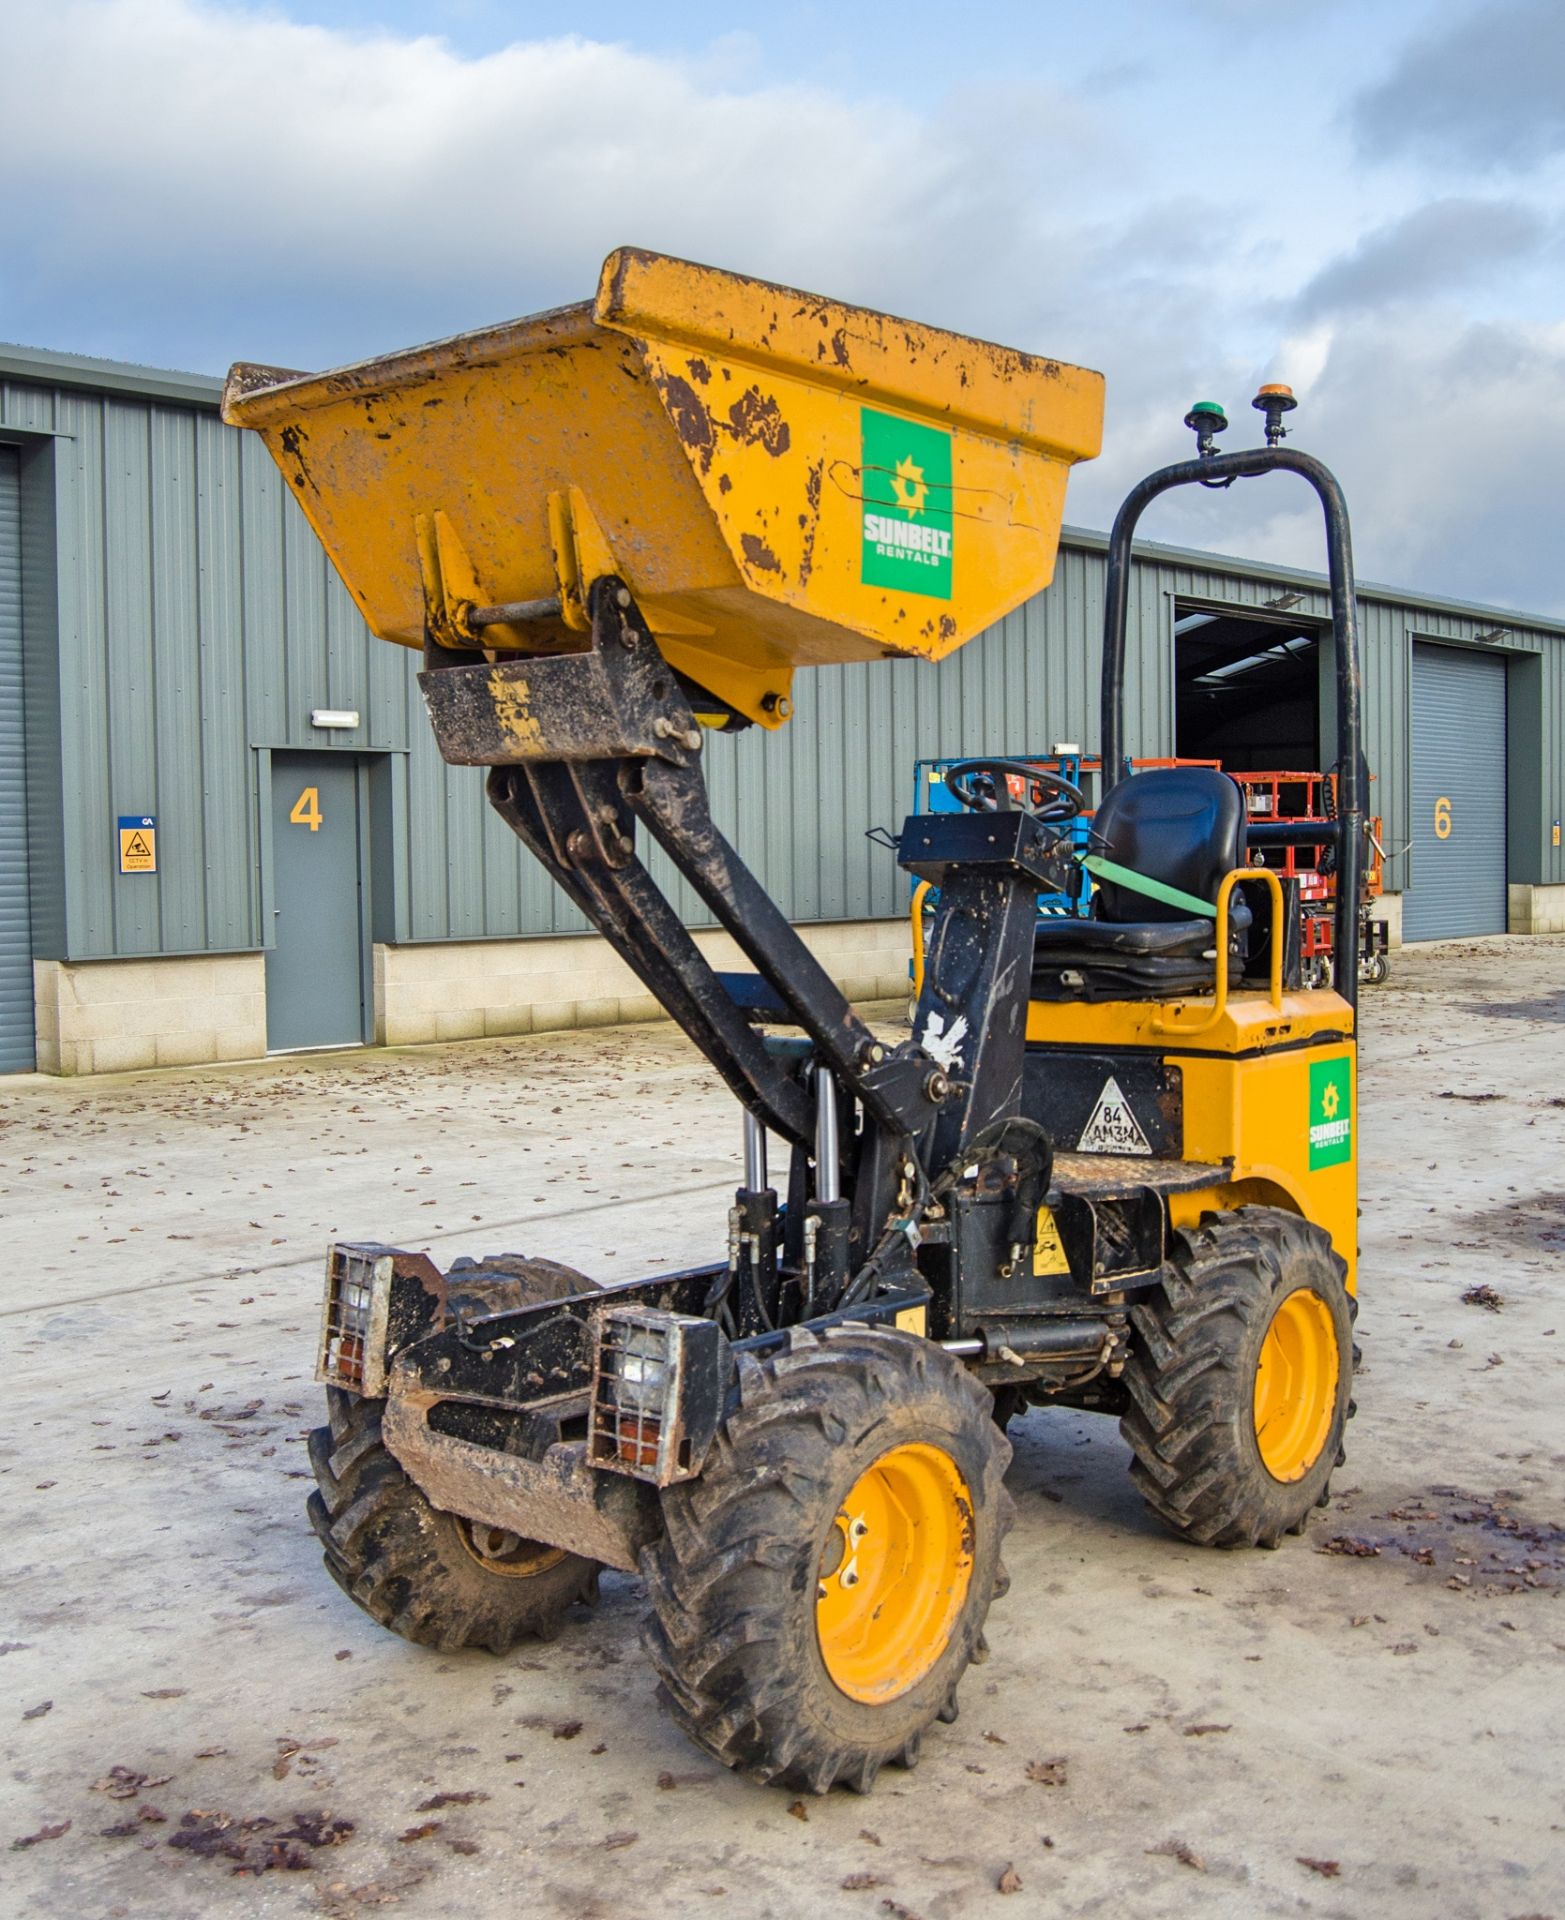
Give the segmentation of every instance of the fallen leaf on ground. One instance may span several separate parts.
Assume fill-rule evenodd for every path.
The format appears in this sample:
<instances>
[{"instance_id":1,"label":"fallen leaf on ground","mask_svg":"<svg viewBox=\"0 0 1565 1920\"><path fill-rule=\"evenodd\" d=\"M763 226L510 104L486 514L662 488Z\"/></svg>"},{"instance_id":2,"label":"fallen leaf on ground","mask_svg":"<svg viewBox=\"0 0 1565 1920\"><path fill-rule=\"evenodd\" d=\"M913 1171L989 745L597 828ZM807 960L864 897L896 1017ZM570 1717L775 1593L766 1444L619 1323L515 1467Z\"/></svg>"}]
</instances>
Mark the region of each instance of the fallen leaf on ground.
<instances>
[{"instance_id":1,"label":"fallen leaf on ground","mask_svg":"<svg viewBox=\"0 0 1565 1920\"><path fill-rule=\"evenodd\" d=\"M606 1836L603 1845L606 1850L625 1848L635 1843L639 1838L639 1833L632 1831L617 1831Z\"/></svg>"},{"instance_id":2,"label":"fallen leaf on ground","mask_svg":"<svg viewBox=\"0 0 1565 1920\"><path fill-rule=\"evenodd\" d=\"M291 1817L292 1823L279 1837L285 1840L297 1840L315 1848L336 1846L345 1842L355 1832L355 1823L349 1820L333 1817L329 1812L296 1812Z\"/></svg>"},{"instance_id":3,"label":"fallen leaf on ground","mask_svg":"<svg viewBox=\"0 0 1565 1920\"><path fill-rule=\"evenodd\" d=\"M1380 1546L1364 1539L1348 1535L1339 1535L1331 1538L1314 1550L1321 1554L1360 1557L1373 1557L1381 1554Z\"/></svg>"},{"instance_id":4,"label":"fallen leaf on ground","mask_svg":"<svg viewBox=\"0 0 1565 1920\"><path fill-rule=\"evenodd\" d=\"M1027 1763L1025 1771L1027 1780L1050 1787L1062 1787L1066 1784L1068 1759L1061 1757L1047 1760L1035 1760Z\"/></svg>"},{"instance_id":5,"label":"fallen leaf on ground","mask_svg":"<svg viewBox=\"0 0 1565 1920\"><path fill-rule=\"evenodd\" d=\"M997 1891L1003 1895L1013 1894L1022 1890L1023 1882L1013 1866L1007 1866L1000 1875L997 1882Z\"/></svg>"},{"instance_id":6,"label":"fallen leaf on ground","mask_svg":"<svg viewBox=\"0 0 1565 1920\"><path fill-rule=\"evenodd\" d=\"M842 1879L840 1885L843 1890L856 1891L870 1890L882 1884L878 1877L872 1873L862 1871L849 1874Z\"/></svg>"},{"instance_id":7,"label":"fallen leaf on ground","mask_svg":"<svg viewBox=\"0 0 1565 1920\"><path fill-rule=\"evenodd\" d=\"M402 1832L398 1837L399 1841L404 1844L411 1843L436 1835L442 1830L443 1822L432 1820L410 1828Z\"/></svg>"},{"instance_id":8,"label":"fallen leaf on ground","mask_svg":"<svg viewBox=\"0 0 1565 1920\"><path fill-rule=\"evenodd\" d=\"M1197 1737L1214 1734L1222 1734L1232 1730L1232 1723L1195 1723L1183 1729L1184 1737Z\"/></svg>"},{"instance_id":9,"label":"fallen leaf on ground","mask_svg":"<svg viewBox=\"0 0 1565 1920\"><path fill-rule=\"evenodd\" d=\"M111 1799L124 1800L136 1797L145 1791L172 1781L173 1775L151 1775L121 1766L115 1766L104 1776L90 1785L90 1790L104 1793Z\"/></svg>"},{"instance_id":10,"label":"fallen leaf on ground","mask_svg":"<svg viewBox=\"0 0 1565 1920\"><path fill-rule=\"evenodd\" d=\"M487 1792L480 1790L438 1792L416 1805L415 1812L430 1812L453 1806L465 1806L485 1802L491 1797Z\"/></svg>"},{"instance_id":11,"label":"fallen leaf on ground","mask_svg":"<svg viewBox=\"0 0 1565 1920\"><path fill-rule=\"evenodd\" d=\"M1296 1856L1298 1863L1324 1877L1331 1878L1340 1877L1341 1865L1337 1860L1321 1859L1305 1856Z\"/></svg>"},{"instance_id":12,"label":"fallen leaf on ground","mask_svg":"<svg viewBox=\"0 0 1565 1920\"><path fill-rule=\"evenodd\" d=\"M1500 1312L1505 1304L1504 1297L1488 1284L1479 1284L1468 1289L1461 1294L1462 1303L1483 1308L1493 1312Z\"/></svg>"},{"instance_id":13,"label":"fallen leaf on ground","mask_svg":"<svg viewBox=\"0 0 1565 1920\"><path fill-rule=\"evenodd\" d=\"M808 1822L809 1816L807 1808L802 1800L796 1800L788 1806L787 1811L789 1815L803 1822Z\"/></svg>"},{"instance_id":14,"label":"fallen leaf on ground","mask_svg":"<svg viewBox=\"0 0 1565 1920\"><path fill-rule=\"evenodd\" d=\"M145 1805L139 1808L135 1817L100 1830L101 1837L128 1837L139 1833L145 1824L166 1824L166 1816L156 1807Z\"/></svg>"},{"instance_id":15,"label":"fallen leaf on ground","mask_svg":"<svg viewBox=\"0 0 1565 1920\"><path fill-rule=\"evenodd\" d=\"M168 1838L169 1847L204 1858L224 1858L234 1863L231 1872L252 1876L272 1870L303 1871L313 1868L310 1850L343 1844L356 1830L353 1821L333 1818L329 1813L295 1813L290 1827L266 1816L240 1819L218 1810L193 1810L182 1816L178 1830Z\"/></svg>"},{"instance_id":16,"label":"fallen leaf on ground","mask_svg":"<svg viewBox=\"0 0 1565 1920\"><path fill-rule=\"evenodd\" d=\"M1204 1859L1182 1840L1170 1839L1145 1850L1148 1855L1170 1857L1197 1871L1206 1872Z\"/></svg>"},{"instance_id":17,"label":"fallen leaf on ground","mask_svg":"<svg viewBox=\"0 0 1565 1920\"><path fill-rule=\"evenodd\" d=\"M25 1720L33 1720L41 1718L50 1712L54 1703L51 1699L46 1700L31 1708L24 1711L21 1717Z\"/></svg>"},{"instance_id":18,"label":"fallen leaf on ground","mask_svg":"<svg viewBox=\"0 0 1565 1920\"><path fill-rule=\"evenodd\" d=\"M581 1733L583 1724L580 1720L563 1720L553 1725L551 1731L554 1738L562 1740L568 1740L573 1739Z\"/></svg>"},{"instance_id":19,"label":"fallen leaf on ground","mask_svg":"<svg viewBox=\"0 0 1565 1920\"><path fill-rule=\"evenodd\" d=\"M72 1827L72 1821L68 1818L62 1822L42 1825L36 1832L12 1840L11 1849L17 1851L26 1850L42 1842L62 1837Z\"/></svg>"}]
</instances>

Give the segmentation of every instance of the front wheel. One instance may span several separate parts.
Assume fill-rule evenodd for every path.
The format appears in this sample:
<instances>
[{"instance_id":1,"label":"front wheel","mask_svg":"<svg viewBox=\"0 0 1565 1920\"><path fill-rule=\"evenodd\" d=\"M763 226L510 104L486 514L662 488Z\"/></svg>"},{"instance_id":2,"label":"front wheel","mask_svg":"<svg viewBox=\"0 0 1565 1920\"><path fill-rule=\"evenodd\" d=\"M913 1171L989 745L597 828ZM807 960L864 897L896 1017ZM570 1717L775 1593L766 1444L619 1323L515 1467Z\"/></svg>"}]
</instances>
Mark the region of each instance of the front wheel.
<instances>
[{"instance_id":1,"label":"front wheel","mask_svg":"<svg viewBox=\"0 0 1565 1920\"><path fill-rule=\"evenodd\" d=\"M1123 1378L1131 1402L1120 1426L1134 1453L1132 1475L1150 1508L1176 1532L1203 1545L1275 1547L1285 1532L1302 1532L1312 1508L1325 1504L1351 1413L1354 1301L1345 1288L1346 1266L1322 1229L1281 1208L1250 1207L1205 1216L1200 1227L1177 1234L1178 1249L1161 1285L1131 1311L1133 1339Z\"/></svg>"},{"instance_id":2,"label":"front wheel","mask_svg":"<svg viewBox=\"0 0 1565 1920\"><path fill-rule=\"evenodd\" d=\"M641 1561L652 1611L644 1632L666 1703L685 1732L717 1759L758 1779L822 1794L839 1781L866 1792L887 1761L913 1766L930 1723L955 1718L957 1682L980 1649L990 1601L1006 1585L999 1552L1012 1512L1001 1480L1011 1449L992 1418L991 1397L959 1364L924 1339L848 1323L817 1334L795 1328L784 1350L742 1365L739 1399L698 1480L664 1493L665 1534Z\"/></svg>"}]
</instances>

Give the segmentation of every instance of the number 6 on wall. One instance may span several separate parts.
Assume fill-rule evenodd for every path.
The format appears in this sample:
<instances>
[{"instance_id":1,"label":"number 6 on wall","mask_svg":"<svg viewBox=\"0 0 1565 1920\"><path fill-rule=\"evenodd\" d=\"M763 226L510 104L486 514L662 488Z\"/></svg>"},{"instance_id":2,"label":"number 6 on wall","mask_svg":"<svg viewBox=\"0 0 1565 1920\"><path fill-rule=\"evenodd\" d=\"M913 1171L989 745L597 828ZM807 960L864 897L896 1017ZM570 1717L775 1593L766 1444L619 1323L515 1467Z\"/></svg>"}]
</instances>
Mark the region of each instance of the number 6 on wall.
<instances>
[{"instance_id":1,"label":"number 6 on wall","mask_svg":"<svg viewBox=\"0 0 1565 1920\"><path fill-rule=\"evenodd\" d=\"M290 824L306 825L312 833L319 830L323 822L319 802L318 789L314 786L309 786L302 791L295 802L289 816Z\"/></svg>"},{"instance_id":2,"label":"number 6 on wall","mask_svg":"<svg viewBox=\"0 0 1565 1920\"><path fill-rule=\"evenodd\" d=\"M1452 808L1450 799L1444 795L1436 799L1434 810L1434 830L1437 837L1444 840L1451 836L1452 828Z\"/></svg>"}]
</instances>

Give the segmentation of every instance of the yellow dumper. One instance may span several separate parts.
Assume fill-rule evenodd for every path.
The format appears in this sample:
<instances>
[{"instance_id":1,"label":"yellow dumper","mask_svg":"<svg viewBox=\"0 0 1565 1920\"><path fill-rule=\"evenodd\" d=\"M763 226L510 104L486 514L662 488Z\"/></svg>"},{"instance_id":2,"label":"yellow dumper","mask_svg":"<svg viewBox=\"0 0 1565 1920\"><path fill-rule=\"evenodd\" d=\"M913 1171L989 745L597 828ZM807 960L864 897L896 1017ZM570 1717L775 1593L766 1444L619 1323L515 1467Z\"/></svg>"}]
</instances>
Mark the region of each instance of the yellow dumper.
<instances>
[{"instance_id":1,"label":"yellow dumper","mask_svg":"<svg viewBox=\"0 0 1565 1920\"><path fill-rule=\"evenodd\" d=\"M1095 373L630 249L607 260L595 301L314 378L236 367L224 417L261 433L376 634L423 651L422 689L445 757L489 766L490 802L715 1065L743 1108L743 1173L713 1260L611 1288L529 1253L454 1262L366 1240L330 1248L319 1355L330 1420L312 1436L311 1516L333 1577L378 1622L444 1650L554 1635L606 1566L641 1572L650 1602L645 1638L673 1716L710 1753L760 1779L820 1791L915 1763L927 1728L949 1718L1004 1576L1006 1420L1028 1403L1062 1402L1120 1413L1148 1502L1189 1539L1274 1545L1323 1499L1349 1409L1353 1171L1352 990L1301 993L1277 881L1249 868L1238 789L1210 769L1140 772L1112 787L1093 817L1095 911L1045 943L1035 898L1067 885L1079 793L1061 778L996 760L952 772L965 811L908 820L900 861L940 892L911 1036L882 1038L849 1005L713 823L702 768L704 728L782 725L797 666L885 657L940 660L1049 582L1069 465L1098 451L1103 385ZM1278 447L1218 457L1207 417L1199 458L1144 482L1115 526L1105 647L1104 766L1121 765L1128 539L1141 505L1165 486L1291 468L1340 505L1322 468ZM656 841L754 969L714 972L642 862ZM1357 766L1356 644L1344 517L1331 533L1344 765ZM1341 897L1356 902L1357 793L1344 776ZM770 1141L787 1146L787 1178L768 1178Z\"/></svg>"}]
</instances>

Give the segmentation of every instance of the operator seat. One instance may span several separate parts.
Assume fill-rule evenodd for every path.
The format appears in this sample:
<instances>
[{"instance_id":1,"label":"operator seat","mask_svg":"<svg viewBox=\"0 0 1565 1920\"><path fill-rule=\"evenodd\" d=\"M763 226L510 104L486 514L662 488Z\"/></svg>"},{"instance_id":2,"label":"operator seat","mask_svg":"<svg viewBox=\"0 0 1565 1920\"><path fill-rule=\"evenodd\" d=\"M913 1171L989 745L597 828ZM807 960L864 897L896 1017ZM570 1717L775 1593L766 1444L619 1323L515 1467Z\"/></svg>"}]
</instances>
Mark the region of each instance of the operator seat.
<instances>
[{"instance_id":1,"label":"operator seat","mask_svg":"<svg viewBox=\"0 0 1565 1920\"><path fill-rule=\"evenodd\" d=\"M1032 996L1042 1000L1158 1000L1214 990L1216 977L1215 920L1190 916L1187 910L1100 875L1089 918L1053 917L1039 919L1035 938ZM1246 864L1246 809L1239 784L1215 768L1181 767L1134 772L1110 790L1091 821L1090 851L1137 875L1214 904L1226 873ZM1237 887L1229 901L1230 976L1237 972L1252 914Z\"/></svg>"}]
</instances>

